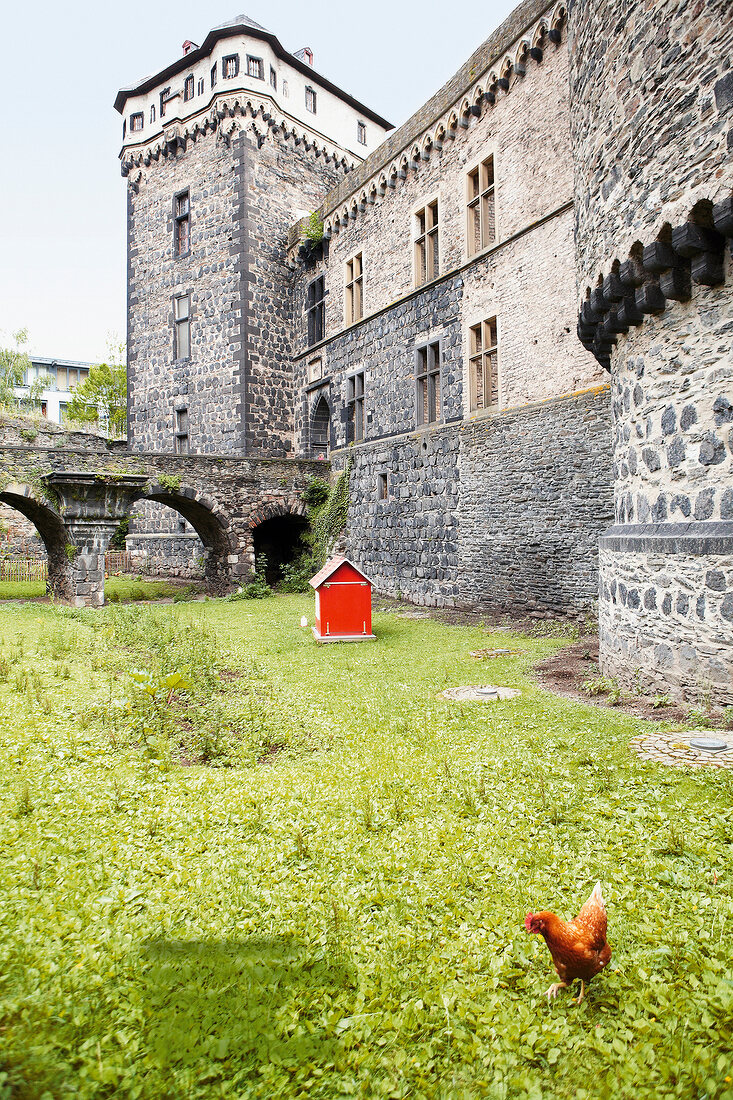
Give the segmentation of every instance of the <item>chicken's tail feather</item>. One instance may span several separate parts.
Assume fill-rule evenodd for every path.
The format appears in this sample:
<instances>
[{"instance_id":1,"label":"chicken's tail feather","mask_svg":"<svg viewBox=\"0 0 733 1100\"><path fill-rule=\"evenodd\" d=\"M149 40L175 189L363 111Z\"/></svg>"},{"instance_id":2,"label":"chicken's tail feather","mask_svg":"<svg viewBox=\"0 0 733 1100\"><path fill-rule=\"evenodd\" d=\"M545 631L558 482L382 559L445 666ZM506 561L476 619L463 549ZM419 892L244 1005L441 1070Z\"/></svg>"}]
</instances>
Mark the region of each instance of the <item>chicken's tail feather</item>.
<instances>
[{"instance_id":1,"label":"chicken's tail feather","mask_svg":"<svg viewBox=\"0 0 733 1100\"><path fill-rule=\"evenodd\" d=\"M605 903L602 894L601 882L599 880L595 885L589 900L597 903L601 908L605 909Z\"/></svg>"}]
</instances>

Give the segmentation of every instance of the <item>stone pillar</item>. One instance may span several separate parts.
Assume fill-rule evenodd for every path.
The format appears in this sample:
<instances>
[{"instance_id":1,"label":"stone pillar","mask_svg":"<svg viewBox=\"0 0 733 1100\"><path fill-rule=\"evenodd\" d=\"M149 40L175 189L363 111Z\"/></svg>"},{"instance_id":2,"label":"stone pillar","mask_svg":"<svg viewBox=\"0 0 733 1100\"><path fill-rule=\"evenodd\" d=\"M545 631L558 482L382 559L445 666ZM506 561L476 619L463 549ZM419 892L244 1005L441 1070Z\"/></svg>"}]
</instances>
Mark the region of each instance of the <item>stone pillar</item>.
<instances>
[{"instance_id":1,"label":"stone pillar","mask_svg":"<svg viewBox=\"0 0 733 1100\"><path fill-rule=\"evenodd\" d=\"M614 444L615 522L600 540L600 651L602 671L627 686L637 679L651 689L679 699L733 704L733 360L730 319L733 314L733 179L730 156L733 85L727 66L733 22L730 0L706 0L706 4L679 4L678 0L570 0L571 120L576 189L579 338L611 373Z\"/></svg>"},{"instance_id":2,"label":"stone pillar","mask_svg":"<svg viewBox=\"0 0 733 1100\"><path fill-rule=\"evenodd\" d=\"M143 476L116 474L97 474L86 471L47 474L45 480L58 499L60 512L71 541L67 544L74 549L70 570L70 600L76 606L101 606L104 602L104 554L111 538L120 521L127 515L133 502L142 492L149 480Z\"/></svg>"},{"instance_id":3,"label":"stone pillar","mask_svg":"<svg viewBox=\"0 0 733 1100\"><path fill-rule=\"evenodd\" d=\"M74 606L103 606L104 599L105 553L119 521L91 520L74 519L68 520L66 526L71 538L69 546L73 546L75 552L71 562L70 574L71 600Z\"/></svg>"}]
</instances>

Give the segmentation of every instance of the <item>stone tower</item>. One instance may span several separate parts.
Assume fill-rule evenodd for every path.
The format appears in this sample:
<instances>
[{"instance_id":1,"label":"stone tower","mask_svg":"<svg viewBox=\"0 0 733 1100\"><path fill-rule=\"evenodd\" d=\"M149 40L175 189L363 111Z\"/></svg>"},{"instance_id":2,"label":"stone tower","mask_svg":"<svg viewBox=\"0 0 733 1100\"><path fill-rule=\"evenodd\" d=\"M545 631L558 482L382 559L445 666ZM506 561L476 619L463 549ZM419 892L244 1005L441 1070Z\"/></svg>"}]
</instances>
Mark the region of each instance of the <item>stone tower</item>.
<instances>
[{"instance_id":1,"label":"stone tower","mask_svg":"<svg viewBox=\"0 0 733 1100\"><path fill-rule=\"evenodd\" d=\"M114 106L123 116L122 172L128 179L128 322L129 438L132 449L281 457L293 453L293 382L287 333L290 308L286 259L287 229L301 217L317 209L325 193L381 141L390 124L314 71L310 50L287 54L276 37L243 15L209 33L201 46L185 42L183 56L160 72L118 93Z\"/></svg>"},{"instance_id":2,"label":"stone tower","mask_svg":"<svg viewBox=\"0 0 733 1100\"><path fill-rule=\"evenodd\" d=\"M658 0L653 4L616 0L571 0L571 123L575 169L576 247L580 309L578 336L611 373L614 438L615 522L600 541L600 612L602 669L627 684L636 676L661 692L733 703L733 275L730 241L733 231L733 76L729 70L730 0Z\"/></svg>"}]
</instances>

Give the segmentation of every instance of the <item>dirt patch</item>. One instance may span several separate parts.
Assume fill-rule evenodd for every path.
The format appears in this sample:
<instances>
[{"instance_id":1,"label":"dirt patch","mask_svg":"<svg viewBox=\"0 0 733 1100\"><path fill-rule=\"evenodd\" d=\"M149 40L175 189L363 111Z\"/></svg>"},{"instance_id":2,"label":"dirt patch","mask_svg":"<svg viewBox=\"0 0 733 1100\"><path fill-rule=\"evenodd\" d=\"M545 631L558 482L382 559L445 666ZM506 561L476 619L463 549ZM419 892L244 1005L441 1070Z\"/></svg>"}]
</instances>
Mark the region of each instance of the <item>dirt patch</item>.
<instances>
[{"instance_id":1,"label":"dirt patch","mask_svg":"<svg viewBox=\"0 0 733 1100\"><path fill-rule=\"evenodd\" d=\"M549 690L561 695L598 706L613 707L631 715L677 724L684 721L688 709L676 704L653 707L654 697L646 695L623 692L617 697L613 689L590 696L583 688L583 683L598 681L600 676L598 664L599 648L597 636L587 635L534 666L540 684Z\"/></svg>"},{"instance_id":2,"label":"dirt patch","mask_svg":"<svg viewBox=\"0 0 733 1100\"><path fill-rule=\"evenodd\" d=\"M219 671L219 677L222 681L227 682L235 681L243 677L244 673L242 670L226 668Z\"/></svg>"}]
</instances>

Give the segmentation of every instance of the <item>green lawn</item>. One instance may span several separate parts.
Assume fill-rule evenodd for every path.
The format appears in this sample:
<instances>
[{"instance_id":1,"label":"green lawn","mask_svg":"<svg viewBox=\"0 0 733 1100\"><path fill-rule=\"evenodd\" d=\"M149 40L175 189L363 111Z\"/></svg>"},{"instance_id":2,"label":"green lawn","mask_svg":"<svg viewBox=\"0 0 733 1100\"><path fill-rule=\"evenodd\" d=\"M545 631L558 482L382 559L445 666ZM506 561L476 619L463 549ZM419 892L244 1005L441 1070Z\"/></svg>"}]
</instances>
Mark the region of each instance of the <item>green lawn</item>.
<instances>
[{"instance_id":1,"label":"green lawn","mask_svg":"<svg viewBox=\"0 0 733 1100\"><path fill-rule=\"evenodd\" d=\"M105 582L105 597L108 603L156 600L177 596L186 586L176 585L164 580L148 580L138 579L128 576L111 576ZM32 582L20 582L0 581L0 600L32 599L46 596L46 585L44 581ZM200 585L191 585L191 590L203 587Z\"/></svg>"},{"instance_id":2,"label":"green lawn","mask_svg":"<svg viewBox=\"0 0 733 1100\"><path fill-rule=\"evenodd\" d=\"M45 605L5 605L0 617L0 1099L39 1098L382 1097L437 1098L733 1098L733 772L673 770L637 759L627 746L644 722L546 694L532 680L531 665L562 643L376 614L377 643L318 647L298 620L313 609L308 596L73 613ZM522 928L526 911L545 907L572 916L599 878L604 884L614 958L578 1008L565 994L549 1006L542 993L555 977L545 945ZM498 704L448 703L438 695L447 686L490 682L521 688L521 698ZM479 663L468 652L494 644L523 649L521 656Z\"/></svg>"}]
</instances>

